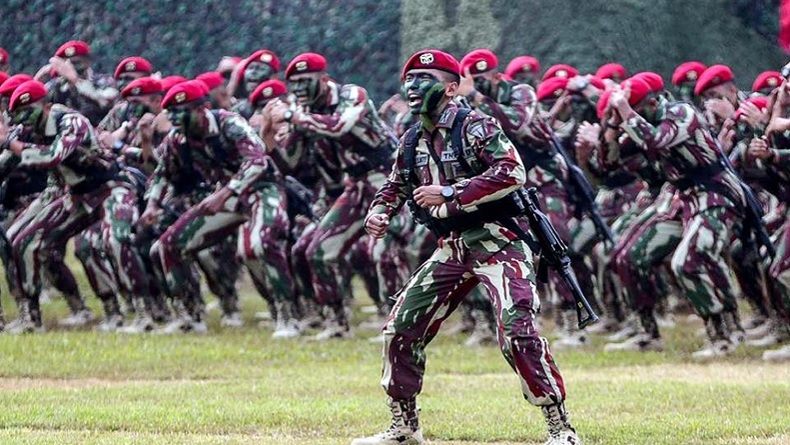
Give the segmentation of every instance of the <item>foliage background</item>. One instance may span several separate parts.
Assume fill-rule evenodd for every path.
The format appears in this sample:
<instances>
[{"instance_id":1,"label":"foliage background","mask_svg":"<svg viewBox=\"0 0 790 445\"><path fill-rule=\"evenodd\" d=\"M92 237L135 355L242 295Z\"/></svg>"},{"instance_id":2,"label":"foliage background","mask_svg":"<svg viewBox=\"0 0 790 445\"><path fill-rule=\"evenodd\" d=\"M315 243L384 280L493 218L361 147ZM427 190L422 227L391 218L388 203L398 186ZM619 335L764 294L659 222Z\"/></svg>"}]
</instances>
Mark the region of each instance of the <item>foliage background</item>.
<instances>
[{"instance_id":1,"label":"foliage background","mask_svg":"<svg viewBox=\"0 0 790 445\"><path fill-rule=\"evenodd\" d=\"M781 67L787 58L776 45L778 0L617 0L603 1L551 0L411 0L391 1L369 0L196 0L188 3L150 0L87 2L67 0L6 0L0 3L0 12L4 25L0 30L0 45L10 51L14 71L34 72L66 40L80 38L92 44L97 70L110 73L121 58L138 54L148 57L163 74L194 75L213 68L223 55L245 56L260 48L271 48L286 62L301 51L319 51L328 57L331 74L340 81L358 83L368 88L375 100L381 100L397 89L399 67L412 52L425 47L440 47L460 56L477 46L495 49L505 65L514 55L531 54L541 59L544 69L553 63L566 62L590 72L602 63L617 60L633 72L650 68L668 76L679 62L696 58L707 64L724 63L731 65L744 89L760 71Z\"/></svg>"}]
</instances>

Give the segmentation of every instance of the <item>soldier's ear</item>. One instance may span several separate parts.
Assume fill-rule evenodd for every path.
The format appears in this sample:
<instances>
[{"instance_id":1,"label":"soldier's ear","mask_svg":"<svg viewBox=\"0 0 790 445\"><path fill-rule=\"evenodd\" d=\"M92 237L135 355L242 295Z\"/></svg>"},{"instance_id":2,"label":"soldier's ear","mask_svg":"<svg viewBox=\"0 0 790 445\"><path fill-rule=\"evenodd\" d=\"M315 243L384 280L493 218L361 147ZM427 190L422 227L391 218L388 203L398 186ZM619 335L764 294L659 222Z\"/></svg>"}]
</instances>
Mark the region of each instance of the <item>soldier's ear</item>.
<instances>
[{"instance_id":1,"label":"soldier's ear","mask_svg":"<svg viewBox=\"0 0 790 445\"><path fill-rule=\"evenodd\" d=\"M446 84L445 93L446 96L450 97L454 97L456 94L457 88L458 90L459 83L455 81L451 81Z\"/></svg>"}]
</instances>

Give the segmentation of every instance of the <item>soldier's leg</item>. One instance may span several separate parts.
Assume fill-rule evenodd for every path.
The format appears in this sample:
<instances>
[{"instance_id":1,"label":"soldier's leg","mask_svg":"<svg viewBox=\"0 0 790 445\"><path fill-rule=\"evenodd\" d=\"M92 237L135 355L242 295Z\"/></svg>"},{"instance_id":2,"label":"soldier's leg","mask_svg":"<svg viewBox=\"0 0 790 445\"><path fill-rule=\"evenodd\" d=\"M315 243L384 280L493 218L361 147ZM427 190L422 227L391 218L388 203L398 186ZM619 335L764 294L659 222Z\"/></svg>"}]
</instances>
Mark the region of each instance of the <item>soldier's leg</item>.
<instances>
[{"instance_id":1,"label":"soldier's leg","mask_svg":"<svg viewBox=\"0 0 790 445\"><path fill-rule=\"evenodd\" d=\"M241 269L241 264L236 255L236 237L230 237L215 245L198 253L196 257L197 262L205 277L209 290L218 298L222 314L221 325L229 327L237 327L243 324L240 316L239 299L236 283L240 275Z\"/></svg>"},{"instance_id":2,"label":"soldier's leg","mask_svg":"<svg viewBox=\"0 0 790 445\"><path fill-rule=\"evenodd\" d=\"M102 304L105 315L104 332L119 327L122 319L119 302L117 298L118 290L114 279L112 267L105 257L97 252L95 246L101 244L101 233L100 224L98 221L74 239L74 245L75 255L83 266L85 274L92 289Z\"/></svg>"}]
</instances>

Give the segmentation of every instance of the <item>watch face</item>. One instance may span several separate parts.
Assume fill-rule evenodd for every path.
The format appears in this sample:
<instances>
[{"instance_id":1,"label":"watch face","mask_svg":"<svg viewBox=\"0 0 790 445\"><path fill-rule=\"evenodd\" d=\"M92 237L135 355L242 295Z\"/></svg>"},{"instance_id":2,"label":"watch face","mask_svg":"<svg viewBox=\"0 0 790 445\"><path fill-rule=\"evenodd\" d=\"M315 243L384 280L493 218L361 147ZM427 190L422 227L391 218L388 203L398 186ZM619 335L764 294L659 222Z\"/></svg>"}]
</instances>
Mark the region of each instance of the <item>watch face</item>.
<instances>
[{"instance_id":1,"label":"watch face","mask_svg":"<svg viewBox=\"0 0 790 445\"><path fill-rule=\"evenodd\" d=\"M449 186L445 186L442 190L441 194L444 198L449 199L453 197L454 193L454 192L453 188Z\"/></svg>"}]
</instances>

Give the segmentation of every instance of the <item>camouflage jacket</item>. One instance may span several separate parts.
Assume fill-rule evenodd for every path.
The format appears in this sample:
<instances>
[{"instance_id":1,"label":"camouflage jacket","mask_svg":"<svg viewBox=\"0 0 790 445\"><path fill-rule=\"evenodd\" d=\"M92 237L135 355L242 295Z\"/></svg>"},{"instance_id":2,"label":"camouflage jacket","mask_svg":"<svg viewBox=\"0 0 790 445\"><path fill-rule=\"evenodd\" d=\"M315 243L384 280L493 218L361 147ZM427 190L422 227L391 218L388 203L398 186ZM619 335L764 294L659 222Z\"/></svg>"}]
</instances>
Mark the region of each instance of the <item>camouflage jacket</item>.
<instances>
[{"instance_id":1,"label":"camouflage jacket","mask_svg":"<svg viewBox=\"0 0 790 445\"><path fill-rule=\"evenodd\" d=\"M339 85L331 81L323 101L327 105L311 110L303 108L299 123L284 144L285 150L296 156L304 155L308 149L313 149L319 158L317 162L331 165L337 163L342 171L353 177L362 177L372 170L381 170L392 164L396 137L379 116L365 89L355 85Z\"/></svg>"},{"instance_id":2,"label":"camouflage jacket","mask_svg":"<svg viewBox=\"0 0 790 445\"><path fill-rule=\"evenodd\" d=\"M500 199L522 186L526 178L523 163L514 145L505 135L496 119L473 111L464 120L462 130L464 145L460 152L474 171L482 173L470 175L455 158L450 142L450 132L459 106L451 102L443 111L433 131L428 131L421 125L419 129L420 133L415 153L415 162L411 185L405 183L402 172L406 167L404 157L405 137L401 138L396 162L386 182L378 191L371 205L369 213L373 214L382 213L394 218L408 197L409 189L425 185L455 185L456 195L455 200L430 208L433 218L446 218L465 213L476 211L478 205ZM516 235L497 225L493 231L488 223L481 234L478 229L463 232L464 238L496 238L504 241L516 239ZM437 165L429 151L433 150L442 165Z\"/></svg>"},{"instance_id":3,"label":"camouflage jacket","mask_svg":"<svg viewBox=\"0 0 790 445\"><path fill-rule=\"evenodd\" d=\"M689 104L678 102L674 103L662 103L658 110L658 125L652 125L636 113L623 122L621 126L631 139L646 152L648 159L657 161L669 181L677 186L681 184L691 182L691 187L678 187L678 196L684 203L685 210L692 214L712 207L723 206L742 205L744 199L736 176L728 171L716 170L721 164L722 160L715 141L703 117Z\"/></svg>"},{"instance_id":4,"label":"camouflage jacket","mask_svg":"<svg viewBox=\"0 0 790 445\"><path fill-rule=\"evenodd\" d=\"M222 110L206 110L209 126L206 136L201 141L187 140L178 129L172 129L157 149L159 162L152 176L151 183L146 195L147 200L163 201L167 192L171 190L178 195L190 194L213 187L216 183L228 186L236 195L243 195L254 191L257 184L281 180L279 172L267 153L265 144L248 123L238 114Z\"/></svg>"},{"instance_id":5,"label":"camouflage jacket","mask_svg":"<svg viewBox=\"0 0 790 445\"><path fill-rule=\"evenodd\" d=\"M114 83L111 77L102 75L91 74L88 79L80 79L73 85L59 77L53 79L46 84L52 102L61 104L78 111L88 118L92 125L97 126L111 108L120 93L114 87Z\"/></svg>"},{"instance_id":6,"label":"camouflage jacket","mask_svg":"<svg viewBox=\"0 0 790 445\"><path fill-rule=\"evenodd\" d=\"M100 148L92 126L86 117L79 113L62 105L53 104L45 124L44 143L26 142L22 151L20 166L53 171L54 179L72 188L105 182L108 178L113 176L117 166L110 152Z\"/></svg>"},{"instance_id":7,"label":"camouflage jacket","mask_svg":"<svg viewBox=\"0 0 790 445\"><path fill-rule=\"evenodd\" d=\"M113 132L120 128L123 123L126 119L126 115L129 102L125 100L119 100L114 104L110 110L99 123L95 128L100 132L106 131Z\"/></svg>"}]
</instances>

